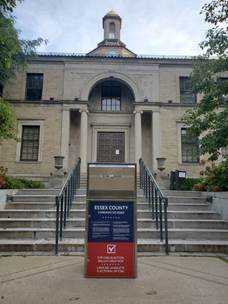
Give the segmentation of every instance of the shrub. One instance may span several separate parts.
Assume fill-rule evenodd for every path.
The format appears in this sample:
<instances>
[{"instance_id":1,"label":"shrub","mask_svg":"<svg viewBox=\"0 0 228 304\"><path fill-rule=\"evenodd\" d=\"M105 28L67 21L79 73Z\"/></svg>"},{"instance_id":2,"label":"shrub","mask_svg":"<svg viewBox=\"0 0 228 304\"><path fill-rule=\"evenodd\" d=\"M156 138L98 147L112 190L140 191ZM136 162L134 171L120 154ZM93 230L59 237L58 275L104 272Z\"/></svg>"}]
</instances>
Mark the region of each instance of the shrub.
<instances>
[{"instance_id":1,"label":"shrub","mask_svg":"<svg viewBox=\"0 0 228 304\"><path fill-rule=\"evenodd\" d=\"M180 180L179 189L181 190L185 190L185 191L189 190L193 190L195 185L196 185L202 182L204 180L201 178L184 178L186 179L182 179Z\"/></svg>"},{"instance_id":2,"label":"shrub","mask_svg":"<svg viewBox=\"0 0 228 304\"><path fill-rule=\"evenodd\" d=\"M16 189L33 188L45 188L44 184L42 182L29 180L24 179L20 179L7 176L5 180L6 180L6 187L4 188L11 189Z\"/></svg>"},{"instance_id":3,"label":"shrub","mask_svg":"<svg viewBox=\"0 0 228 304\"><path fill-rule=\"evenodd\" d=\"M228 191L228 159L224 159L221 163L217 164L212 164L211 166L207 166L205 170L206 171L201 172L204 177L202 181L194 185L193 189L197 191L211 191L215 192L222 191Z\"/></svg>"},{"instance_id":4,"label":"shrub","mask_svg":"<svg viewBox=\"0 0 228 304\"><path fill-rule=\"evenodd\" d=\"M0 166L0 189L14 189L33 188L45 188L44 184L42 182L38 181L34 181L25 179L21 179L8 176L6 176L8 169L3 167L4 166Z\"/></svg>"},{"instance_id":5,"label":"shrub","mask_svg":"<svg viewBox=\"0 0 228 304\"><path fill-rule=\"evenodd\" d=\"M206 167L206 169L204 173L206 182L207 184L208 191L228 191L228 158L226 158L220 163L216 165L214 164L213 163L211 167Z\"/></svg>"},{"instance_id":6,"label":"shrub","mask_svg":"<svg viewBox=\"0 0 228 304\"><path fill-rule=\"evenodd\" d=\"M198 183L193 185L193 190L198 191L207 191L207 186L205 182L201 182L203 183Z\"/></svg>"},{"instance_id":7,"label":"shrub","mask_svg":"<svg viewBox=\"0 0 228 304\"><path fill-rule=\"evenodd\" d=\"M5 168L2 166L0 166L0 189L4 189L6 186L6 178L7 168Z\"/></svg>"}]
</instances>

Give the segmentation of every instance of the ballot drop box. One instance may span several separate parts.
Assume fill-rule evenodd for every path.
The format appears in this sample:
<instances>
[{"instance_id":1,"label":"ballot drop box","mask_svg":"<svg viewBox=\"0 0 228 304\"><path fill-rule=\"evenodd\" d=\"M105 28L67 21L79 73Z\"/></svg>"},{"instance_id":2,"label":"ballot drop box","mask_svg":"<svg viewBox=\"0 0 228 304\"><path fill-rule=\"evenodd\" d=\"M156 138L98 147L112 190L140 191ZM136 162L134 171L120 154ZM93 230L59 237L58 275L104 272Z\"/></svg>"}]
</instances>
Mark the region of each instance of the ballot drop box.
<instances>
[{"instance_id":1,"label":"ballot drop box","mask_svg":"<svg viewBox=\"0 0 228 304\"><path fill-rule=\"evenodd\" d=\"M136 253L137 240L136 233L137 229L136 224L136 164L123 164L89 163L88 168L87 198L86 215L86 244L85 267L85 277L110 278L135 278L137 273L137 267L136 262L137 258Z\"/></svg>"}]
</instances>

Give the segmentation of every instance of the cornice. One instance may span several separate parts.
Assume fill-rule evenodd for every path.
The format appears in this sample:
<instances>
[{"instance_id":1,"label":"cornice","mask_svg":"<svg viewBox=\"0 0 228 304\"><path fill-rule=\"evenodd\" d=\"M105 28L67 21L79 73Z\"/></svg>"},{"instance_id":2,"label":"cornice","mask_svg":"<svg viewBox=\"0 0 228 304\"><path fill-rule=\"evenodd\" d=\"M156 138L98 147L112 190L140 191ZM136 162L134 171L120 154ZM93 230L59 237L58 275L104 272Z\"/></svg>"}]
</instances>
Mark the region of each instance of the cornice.
<instances>
[{"instance_id":1,"label":"cornice","mask_svg":"<svg viewBox=\"0 0 228 304\"><path fill-rule=\"evenodd\" d=\"M47 54L43 53L39 55L33 59L29 59L29 63L44 63L51 62L49 63L56 62L60 63L75 62L97 62L95 63L101 62L101 63L105 62L110 63L110 62L114 63L129 64L150 64L173 65L186 65L191 66L194 59L194 57L189 57L185 56L181 57L177 57L155 56L150 56L124 57L112 56L108 57L95 55L91 56L82 54L47 53Z\"/></svg>"}]
</instances>

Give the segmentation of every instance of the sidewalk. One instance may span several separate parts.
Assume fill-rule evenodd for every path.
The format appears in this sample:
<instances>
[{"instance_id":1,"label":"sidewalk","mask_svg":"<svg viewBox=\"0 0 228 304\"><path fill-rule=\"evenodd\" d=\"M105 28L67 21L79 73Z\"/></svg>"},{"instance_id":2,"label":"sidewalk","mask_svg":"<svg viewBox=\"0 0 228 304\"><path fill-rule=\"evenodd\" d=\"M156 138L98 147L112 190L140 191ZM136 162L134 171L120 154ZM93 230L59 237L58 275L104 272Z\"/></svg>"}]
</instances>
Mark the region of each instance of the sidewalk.
<instances>
[{"instance_id":1,"label":"sidewalk","mask_svg":"<svg viewBox=\"0 0 228 304\"><path fill-rule=\"evenodd\" d=\"M138 257L138 279L84 279L83 274L84 261L83 257L73 256L63 256L57 257L45 256L33 256L21 257L14 256L10 257L0 257L0 304L63 304L67 303L90 304L137 304L155 304L159 303L164 304L228 304L228 262L219 258L213 257Z\"/></svg>"}]
</instances>

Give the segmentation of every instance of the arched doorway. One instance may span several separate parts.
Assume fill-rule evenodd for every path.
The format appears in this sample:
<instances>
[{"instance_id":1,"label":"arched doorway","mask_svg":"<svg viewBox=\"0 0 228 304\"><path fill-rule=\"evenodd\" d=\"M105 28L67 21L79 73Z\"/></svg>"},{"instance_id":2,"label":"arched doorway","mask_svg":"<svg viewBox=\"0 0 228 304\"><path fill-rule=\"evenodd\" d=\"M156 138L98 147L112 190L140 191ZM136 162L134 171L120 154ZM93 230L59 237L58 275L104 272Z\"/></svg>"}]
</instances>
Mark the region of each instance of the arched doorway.
<instances>
[{"instance_id":1,"label":"arched doorway","mask_svg":"<svg viewBox=\"0 0 228 304\"><path fill-rule=\"evenodd\" d=\"M114 78L109 78L98 81L93 87L90 92L88 101L90 117L90 124L92 129L91 136L91 140L92 144L91 149L91 160L99 162L113 162L117 163L126 162L131 160L131 150L132 133L131 129L134 101L135 100L133 92L127 84L121 80Z\"/></svg>"}]
</instances>

